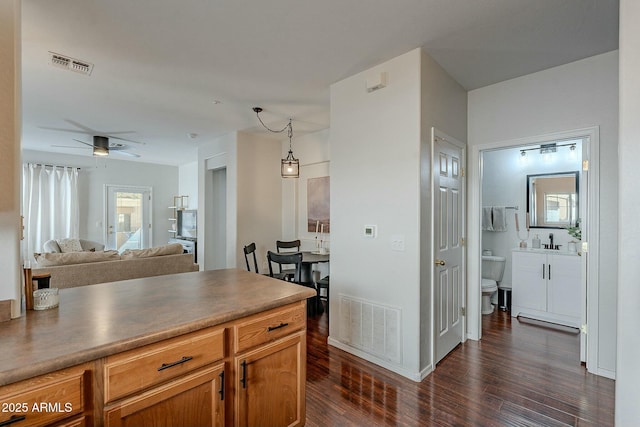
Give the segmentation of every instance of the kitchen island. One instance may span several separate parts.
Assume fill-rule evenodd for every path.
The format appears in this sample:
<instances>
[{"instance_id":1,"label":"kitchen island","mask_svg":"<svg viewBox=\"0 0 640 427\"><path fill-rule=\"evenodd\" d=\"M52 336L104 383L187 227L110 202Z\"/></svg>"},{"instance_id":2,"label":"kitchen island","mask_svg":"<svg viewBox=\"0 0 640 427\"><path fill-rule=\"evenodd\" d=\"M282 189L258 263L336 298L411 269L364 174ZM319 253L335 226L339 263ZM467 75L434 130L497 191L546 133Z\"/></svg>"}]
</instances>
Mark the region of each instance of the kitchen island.
<instances>
[{"instance_id":1,"label":"kitchen island","mask_svg":"<svg viewBox=\"0 0 640 427\"><path fill-rule=\"evenodd\" d=\"M151 277L60 290L60 305L56 309L27 312L25 316L0 324L0 423L10 421L12 426L41 425L169 425L180 420L176 425L303 425L306 351L306 299L316 295L314 290L237 269L227 269Z\"/></svg>"}]
</instances>

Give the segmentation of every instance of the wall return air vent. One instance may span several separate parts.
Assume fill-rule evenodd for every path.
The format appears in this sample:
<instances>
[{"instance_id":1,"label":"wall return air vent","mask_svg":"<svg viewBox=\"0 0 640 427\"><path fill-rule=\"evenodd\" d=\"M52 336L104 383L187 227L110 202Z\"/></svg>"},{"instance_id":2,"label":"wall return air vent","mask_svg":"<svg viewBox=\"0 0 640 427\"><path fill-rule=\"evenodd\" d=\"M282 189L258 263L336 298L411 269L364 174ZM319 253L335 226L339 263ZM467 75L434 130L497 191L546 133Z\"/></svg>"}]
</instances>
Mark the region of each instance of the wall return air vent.
<instances>
[{"instance_id":1,"label":"wall return air vent","mask_svg":"<svg viewBox=\"0 0 640 427\"><path fill-rule=\"evenodd\" d=\"M90 75L93 69L93 64L89 63L89 62L76 59L63 55L53 52L49 52L50 56L50 64L56 67L76 72L81 74Z\"/></svg>"}]
</instances>

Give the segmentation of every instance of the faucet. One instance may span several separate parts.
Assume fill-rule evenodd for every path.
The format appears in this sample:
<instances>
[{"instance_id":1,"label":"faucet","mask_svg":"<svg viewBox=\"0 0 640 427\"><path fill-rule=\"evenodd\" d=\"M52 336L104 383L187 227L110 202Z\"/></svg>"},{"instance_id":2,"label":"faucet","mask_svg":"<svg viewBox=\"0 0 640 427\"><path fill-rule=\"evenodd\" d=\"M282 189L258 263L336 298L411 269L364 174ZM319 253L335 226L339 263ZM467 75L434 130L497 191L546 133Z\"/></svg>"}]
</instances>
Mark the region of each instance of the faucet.
<instances>
[{"instance_id":1,"label":"faucet","mask_svg":"<svg viewBox=\"0 0 640 427\"><path fill-rule=\"evenodd\" d=\"M550 246L549 244L550 249L554 249L554 244L553 240L554 238L553 233L551 233L549 234Z\"/></svg>"}]
</instances>

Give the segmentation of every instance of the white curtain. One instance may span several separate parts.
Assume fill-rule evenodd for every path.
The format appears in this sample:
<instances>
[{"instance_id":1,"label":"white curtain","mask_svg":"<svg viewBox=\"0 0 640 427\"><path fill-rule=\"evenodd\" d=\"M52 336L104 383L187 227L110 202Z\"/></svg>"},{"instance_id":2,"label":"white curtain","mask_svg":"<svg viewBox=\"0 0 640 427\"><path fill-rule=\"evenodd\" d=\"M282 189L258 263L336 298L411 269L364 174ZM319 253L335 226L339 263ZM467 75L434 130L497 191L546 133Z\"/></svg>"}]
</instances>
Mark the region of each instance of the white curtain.
<instances>
[{"instance_id":1,"label":"white curtain","mask_svg":"<svg viewBox=\"0 0 640 427\"><path fill-rule=\"evenodd\" d=\"M23 205L25 243L23 245L24 259L32 259L33 252L42 252L42 246L49 239L78 238L79 228L78 222L79 216L78 189L78 168L32 164L23 164L23 193L22 197Z\"/></svg>"}]
</instances>

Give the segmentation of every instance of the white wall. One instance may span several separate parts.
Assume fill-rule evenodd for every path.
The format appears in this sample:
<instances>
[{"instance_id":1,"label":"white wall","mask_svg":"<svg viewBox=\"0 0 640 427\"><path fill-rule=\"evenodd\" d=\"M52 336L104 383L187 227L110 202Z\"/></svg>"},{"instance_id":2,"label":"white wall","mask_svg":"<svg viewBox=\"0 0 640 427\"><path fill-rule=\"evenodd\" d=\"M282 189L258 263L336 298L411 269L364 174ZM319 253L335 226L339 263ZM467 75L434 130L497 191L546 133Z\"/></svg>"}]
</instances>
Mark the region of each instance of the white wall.
<instances>
[{"instance_id":1,"label":"white wall","mask_svg":"<svg viewBox=\"0 0 640 427\"><path fill-rule=\"evenodd\" d=\"M79 229L79 237L100 242L104 242L105 198L105 185L119 185L146 186L152 188L152 225L153 229L151 246L159 246L167 243L170 237L168 232L170 225L168 219L170 215L168 207L173 205L173 197L178 191L178 168L174 166L159 165L114 159L110 157L105 159L97 159L93 157L24 150L22 154L22 162L28 162L80 167L78 181L80 206L79 211L80 220Z\"/></svg>"},{"instance_id":2,"label":"white wall","mask_svg":"<svg viewBox=\"0 0 640 427\"><path fill-rule=\"evenodd\" d=\"M310 250L315 248L315 232L307 232L307 179L320 177L329 176L330 155L329 148L329 128L320 131L295 137L293 141L293 148L294 156L300 160L300 179L281 179L282 187L283 215L281 240L287 240L300 239L304 250ZM282 141L281 156L286 157L289 148L288 139ZM325 238L330 241L330 234Z\"/></svg>"},{"instance_id":3,"label":"white wall","mask_svg":"<svg viewBox=\"0 0 640 427\"><path fill-rule=\"evenodd\" d=\"M431 365L431 322L430 317L431 291L430 266L423 266L424 258L429 258L430 226L426 213L430 210L430 127L434 126L462 140L466 139L466 92L419 48L334 84L331 88L331 131L330 138L331 160L331 281L332 293L330 327L330 342L412 379L419 380ZM340 330L349 326L339 313L339 295L357 298L387 307L400 309L401 361L397 364L339 342ZM366 80L387 73L387 86L371 93L366 92ZM391 251L392 236L403 236L405 251ZM364 225L377 225L377 238L363 238Z\"/></svg>"},{"instance_id":4,"label":"white wall","mask_svg":"<svg viewBox=\"0 0 640 427\"><path fill-rule=\"evenodd\" d=\"M0 301L11 301L10 317L18 317L21 312L21 289L20 230L20 184L19 165L21 110L20 95L20 0L0 1L0 56L4 67L0 75L0 195L0 242L3 242L3 254L0 258ZM2 312L0 317L5 317L8 313Z\"/></svg>"},{"instance_id":5,"label":"white wall","mask_svg":"<svg viewBox=\"0 0 640 427\"><path fill-rule=\"evenodd\" d=\"M260 273L267 273L266 256L267 250L275 250L275 241L281 239L282 207L282 192L280 170L281 152L281 141L260 135L240 132L238 136L238 189L239 193L238 202L238 242L236 268L246 269L243 246L256 242L258 266Z\"/></svg>"},{"instance_id":6,"label":"white wall","mask_svg":"<svg viewBox=\"0 0 640 427\"><path fill-rule=\"evenodd\" d=\"M199 204L198 213L198 257L201 270L213 269L218 263L217 259L227 267L234 267L237 263L236 249L237 245L237 201L238 197L237 184L238 165L237 156L237 132L232 132L214 140L200 144L198 151L198 198ZM210 195L214 194L213 187L213 176L211 171L222 168L226 168L226 222L225 226L226 234L226 248L223 254L218 251L212 238L216 219L213 202Z\"/></svg>"},{"instance_id":7,"label":"white wall","mask_svg":"<svg viewBox=\"0 0 640 427\"><path fill-rule=\"evenodd\" d=\"M215 140L201 144L199 148L198 172L199 212L198 220L199 260L202 255L204 269L223 268L246 268L242 248L254 241L258 248L258 259L266 259L266 250L275 248L275 241L281 236L282 212L282 193L280 179L280 154L281 142L261 135L238 132L233 132ZM214 213L219 201L211 199L217 192L212 190L213 181L212 170L226 168L226 224L222 224L226 231L226 247L223 255L216 245L215 234L210 231L219 225L220 218ZM262 261L258 268L263 268Z\"/></svg>"},{"instance_id":8,"label":"white wall","mask_svg":"<svg viewBox=\"0 0 640 427\"><path fill-rule=\"evenodd\" d=\"M433 245L432 222L431 213L433 209L432 188L433 165L431 135L431 127L466 144L467 132L467 91L452 78L426 53L421 52L421 129L420 152L420 256L418 260L420 271L420 344L421 348L420 369L423 377L432 368L432 333L434 328L432 324L433 274L433 256L431 250Z\"/></svg>"},{"instance_id":9,"label":"white wall","mask_svg":"<svg viewBox=\"0 0 640 427\"><path fill-rule=\"evenodd\" d=\"M420 106L420 72L421 50L414 50L390 61L331 85L331 133L330 137L331 157L331 281L330 340L336 340L343 325L337 303L340 295L360 298L385 306L398 307L401 311L402 359L400 364L386 364L388 368L414 379L419 373L420 314L419 263ZM365 87L366 76L386 71L388 78L387 87L368 94ZM406 251L402 252L390 251L391 235L404 235ZM377 225L377 239L363 238L363 225ZM385 362L367 354L360 355L385 367Z\"/></svg>"},{"instance_id":10,"label":"white wall","mask_svg":"<svg viewBox=\"0 0 640 427\"><path fill-rule=\"evenodd\" d=\"M179 182L177 195L184 195L189 196L189 209L198 209L198 162L196 161L179 166L178 171L178 176Z\"/></svg>"},{"instance_id":11,"label":"white wall","mask_svg":"<svg viewBox=\"0 0 640 427\"><path fill-rule=\"evenodd\" d=\"M620 0L620 132L619 173L620 203L618 207L619 227L618 297L617 376L616 387L615 424L622 427L637 425L640 418L640 394L637 387L640 382L640 336L637 331L637 326L640 322L640 287L637 282L640 275L640 266L638 255L638 243L640 239L640 187L638 183L638 168L637 161L640 156L640 144L637 139L640 134L640 60L638 53L640 49L640 28L637 24L640 19L640 3L635 0Z\"/></svg>"},{"instance_id":12,"label":"white wall","mask_svg":"<svg viewBox=\"0 0 640 427\"><path fill-rule=\"evenodd\" d=\"M600 191L599 198L600 214L599 307L598 340L599 344L598 369L615 372L615 351L617 272L615 268L618 256L617 239L618 179L614 172L618 167L617 153L618 141L618 52L611 52L507 81L469 92L469 146L489 145L497 142L596 126L600 128ZM479 277L479 221L477 212L470 212L468 278ZM473 200L479 193L478 183L469 182L469 201ZM479 162L469 164L470 176L478 173ZM476 234L472 233L471 227L475 227ZM475 254L471 248L478 248Z\"/></svg>"},{"instance_id":13,"label":"white wall","mask_svg":"<svg viewBox=\"0 0 640 427\"><path fill-rule=\"evenodd\" d=\"M292 144L294 156L300 160L300 177L296 179L281 179L282 193L282 233L278 240L290 240L301 239L301 250L315 250L316 240L316 233L307 231L307 183L310 178L316 178L330 175L330 158L329 141L330 129L315 132L295 137ZM330 273L330 263L321 263L316 266L322 278ZM287 138L281 142L281 154L282 158L286 157L289 149L289 142ZM324 247L330 250L331 234L324 234Z\"/></svg>"}]
</instances>

